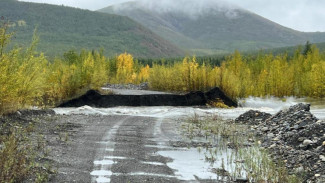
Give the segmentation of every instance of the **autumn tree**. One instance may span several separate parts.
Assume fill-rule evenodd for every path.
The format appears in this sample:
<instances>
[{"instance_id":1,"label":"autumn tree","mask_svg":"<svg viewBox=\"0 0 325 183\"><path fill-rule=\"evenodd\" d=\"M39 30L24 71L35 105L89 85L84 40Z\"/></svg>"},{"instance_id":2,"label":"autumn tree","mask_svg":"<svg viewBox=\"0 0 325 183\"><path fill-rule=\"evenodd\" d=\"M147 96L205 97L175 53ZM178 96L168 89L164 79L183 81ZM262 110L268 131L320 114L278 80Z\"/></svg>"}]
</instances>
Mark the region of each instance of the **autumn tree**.
<instances>
[{"instance_id":1,"label":"autumn tree","mask_svg":"<svg viewBox=\"0 0 325 183\"><path fill-rule=\"evenodd\" d=\"M132 55L125 52L126 53L121 54L117 57L116 68L117 68L116 79L121 83L131 83L133 80L132 76L134 75L133 67L134 65L133 57Z\"/></svg>"}]
</instances>

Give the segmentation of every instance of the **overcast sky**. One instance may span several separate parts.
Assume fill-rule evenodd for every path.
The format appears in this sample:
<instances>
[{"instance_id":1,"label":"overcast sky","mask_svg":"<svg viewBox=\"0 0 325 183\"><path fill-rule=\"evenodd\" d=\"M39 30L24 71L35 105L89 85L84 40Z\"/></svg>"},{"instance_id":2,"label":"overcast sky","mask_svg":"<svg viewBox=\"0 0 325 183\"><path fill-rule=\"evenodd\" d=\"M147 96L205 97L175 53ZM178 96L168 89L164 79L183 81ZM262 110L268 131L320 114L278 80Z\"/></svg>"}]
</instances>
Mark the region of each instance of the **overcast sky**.
<instances>
[{"instance_id":1,"label":"overcast sky","mask_svg":"<svg viewBox=\"0 0 325 183\"><path fill-rule=\"evenodd\" d=\"M309 32L310 31L320 31L325 32L325 0L223 0L229 2L251 11L273 21L290 28L296 29L296 30ZM56 4L76 7L84 9L95 10L106 7L110 5L123 2L129 1L131 0L20 0L23 1L38 2L43 3Z\"/></svg>"}]
</instances>

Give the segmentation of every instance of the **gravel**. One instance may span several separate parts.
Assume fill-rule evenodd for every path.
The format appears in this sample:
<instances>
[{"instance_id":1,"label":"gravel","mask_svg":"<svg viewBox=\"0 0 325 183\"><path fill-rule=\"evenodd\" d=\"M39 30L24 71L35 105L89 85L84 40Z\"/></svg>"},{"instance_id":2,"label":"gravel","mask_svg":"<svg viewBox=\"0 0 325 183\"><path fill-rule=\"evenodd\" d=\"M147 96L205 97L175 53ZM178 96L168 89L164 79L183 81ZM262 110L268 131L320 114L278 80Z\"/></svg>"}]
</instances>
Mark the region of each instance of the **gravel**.
<instances>
[{"instance_id":1,"label":"gravel","mask_svg":"<svg viewBox=\"0 0 325 183\"><path fill-rule=\"evenodd\" d=\"M325 182L325 165L324 161L325 147L325 122L318 119L310 112L310 105L302 103L292 106L288 109L279 111L279 112L272 116L269 114L263 113L256 111L249 111L236 119L236 122L244 123L252 125L257 134L262 140L262 147L267 148L274 158L285 162L286 166L292 174L293 173L300 174L303 178L305 182Z\"/></svg>"}]
</instances>

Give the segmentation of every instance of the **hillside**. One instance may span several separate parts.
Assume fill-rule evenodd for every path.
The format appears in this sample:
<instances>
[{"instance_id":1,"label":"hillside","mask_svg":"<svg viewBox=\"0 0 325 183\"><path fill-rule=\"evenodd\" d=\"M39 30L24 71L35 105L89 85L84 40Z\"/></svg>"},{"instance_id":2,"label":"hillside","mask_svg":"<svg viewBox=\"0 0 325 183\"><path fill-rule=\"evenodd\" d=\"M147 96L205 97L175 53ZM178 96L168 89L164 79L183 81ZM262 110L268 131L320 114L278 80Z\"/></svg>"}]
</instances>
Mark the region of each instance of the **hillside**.
<instances>
[{"instance_id":1,"label":"hillside","mask_svg":"<svg viewBox=\"0 0 325 183\"><path fill-rule=\"evenodd\" d=\"M218 53L223 53L235 50L255 50L304 44L308 40L312 42L318 42L325 41L325 33L304 33L287 28L266 19L262 17L227 3L223 3L220 1L201 1L189 0L191 1L180 0L174 3L170 3L170 0L160 1L147 1L129 2L112 6L99 10L101 12L112 13L127 16L140 23L154 32L160 35L167 40L182 48L192 50L192 52L200 54Z\"/></svg>"},{"instance_id":2,"label":"hillside","mask_svg":"<svg viewBox=\"0 0 325 183\"><path fill-rule=\"evenodd\" d=\"M90 11L67 7L43 4L20 2L12 0L0 0L0 16L5 21L10 20L11 31L17 32L13 41L14 44L23 45L29 44L35 28L37 28L40 39L38 50L44 52L48 55L53 56L67 51L70 49L80 50L78 49L97 49L104 48L106 55L113 56L126 51L137 57L167 57L184 55L184 52L178 48L141 25L130 19L122 16Z\"/></svg>"},{"instance_id":3,"label":"hillside","mask_svg":"<svg viewBox=\"0 0 325 183\"><path fill-rule=\"evenodd\" d=\"M302 52L305 48L305 44L300 44L302 45L290 46L286 47L274 48L262 50L257 51L247 52L247 54L255 55L259 53L263 53L277 55L286 53L287 54L290 56L294 55L294 54L299 48ZM325 42L320 42L322 43L310 43L317 47L321 53L324 53L325 49Z\"/></svg>"}]
</instances>

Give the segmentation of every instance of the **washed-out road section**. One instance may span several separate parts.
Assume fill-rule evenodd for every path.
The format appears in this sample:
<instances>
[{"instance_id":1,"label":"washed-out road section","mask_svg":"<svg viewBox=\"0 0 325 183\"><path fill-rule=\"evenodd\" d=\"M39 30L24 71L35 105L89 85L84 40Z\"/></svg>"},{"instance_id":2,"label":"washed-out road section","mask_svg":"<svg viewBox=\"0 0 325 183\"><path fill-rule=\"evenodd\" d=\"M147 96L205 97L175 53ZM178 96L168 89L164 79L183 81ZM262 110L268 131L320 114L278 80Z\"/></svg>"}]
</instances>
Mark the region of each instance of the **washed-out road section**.
<instances>
[{"instance_id":1,"label":"washed-out road section","mask_svg":"<svg viewBox=\"0 0 325 183\"><path fill-rule=\"evenodd\" d=\"M204 161L204 155L199 153L196 148L186 145L188 141L182 137L180 130L180 122L195 115L202 116L218 115L227 118L234 118L250 109L256 109L271 113L277 112L279 106L287 107L297 102L293 100L289 100L285 103L273 99L269 101L254 98L245 100L247 107L228 109L199 108L191 107L132 107L94 108L86 106L75 108L58 108L54 109L59 116L57 119L62 123L72 125L67 142L61 143L61 148L52 148L56 157L52 157L58 166L58 174L51 179L51 182L122 182L217 182L218 176L210 171L214 168L220 168L221 164L218 161L212 165ZM314 112L324 111L324 108L316 108ZM276 107L272 106L276 103Z\"/></svg>"},{"instance_id":2,"label":"washed-out road section","mask_svg":"<svg viewBox=\"0 0 325 183\"><path fill-rule=\"evenodd\" d=\"M184 141L179 131L178 122L170 118L122 115L74 114L61 116L58 120L66 121L79 127L74 130L74 135L70 137L67 143L67 147L63 152L55 158L59 165L58 174L50 181L55 182L128 182L210 182L218 176L211 172L211 166L204 162L204 155L200 155L197 150L182 146L175 146L170 144L177 144ZM85 108L80 108L73 112L81 111L85 111ZM56 109L60 113L65 109ZM91 109L86 107L87 111Z\"/></svg>"}]
</instances>

